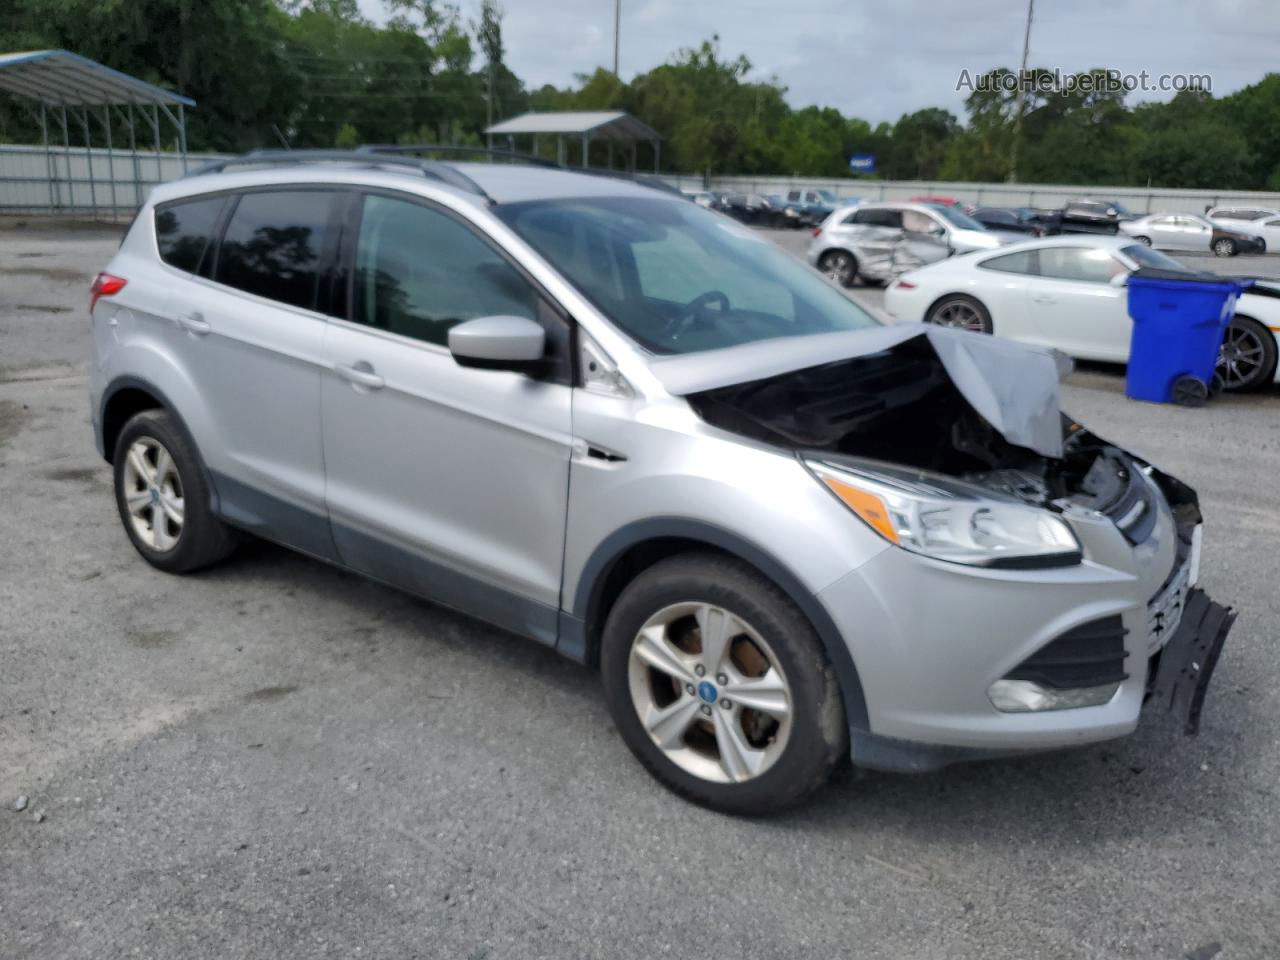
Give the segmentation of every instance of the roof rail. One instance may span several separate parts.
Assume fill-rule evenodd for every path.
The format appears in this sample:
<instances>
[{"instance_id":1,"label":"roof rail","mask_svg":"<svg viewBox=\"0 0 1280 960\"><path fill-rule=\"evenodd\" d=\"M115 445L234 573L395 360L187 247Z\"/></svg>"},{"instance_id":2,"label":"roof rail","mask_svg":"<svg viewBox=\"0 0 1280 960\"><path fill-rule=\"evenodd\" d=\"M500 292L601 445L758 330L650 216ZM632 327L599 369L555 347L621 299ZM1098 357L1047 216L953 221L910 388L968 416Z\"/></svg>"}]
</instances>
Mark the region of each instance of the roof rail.
<instances>
[{"instance_id":1,"label":"roof rail","mask_svg":"<svg viewBox=\"0 0 1280 960\"><path fill-rule=\"evenodd\" d=\"M230 166L278 165L320 162L356 163L372 166L394 166L412 169L430 178L479 196L492 205L493 200L474 180L447 164L389 153L384 154L370 150L350 151L342 150L304 149L300 150L257 150L235 157L214 161L188 173L188 177L223 172Z\"/></svg>"},{"instance_id":2,"label":"roof rail","mask_svg":"<svg viewBox=\"0 0 1280 960\"><path fill-rule=\"evenodd\" d=\"M357 147L357 152L364 154L373 153L383 155L438 153L462 157L469 156L486 157L524 163L536 166L564 169L561 164L538 156L514 151L461 145L419 144L402 145L382 144L370 144Z\"/></svg>"}]
</instances>

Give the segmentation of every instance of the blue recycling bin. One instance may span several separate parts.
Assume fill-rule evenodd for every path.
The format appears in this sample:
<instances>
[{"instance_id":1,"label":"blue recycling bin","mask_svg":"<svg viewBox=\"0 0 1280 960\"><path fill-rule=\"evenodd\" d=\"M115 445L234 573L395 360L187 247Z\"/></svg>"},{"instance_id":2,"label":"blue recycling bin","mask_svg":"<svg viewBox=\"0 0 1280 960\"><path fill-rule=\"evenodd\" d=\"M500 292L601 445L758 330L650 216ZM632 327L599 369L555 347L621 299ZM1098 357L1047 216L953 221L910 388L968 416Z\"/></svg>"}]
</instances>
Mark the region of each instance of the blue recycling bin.
<instances>
[{"instance_id":1,"label":"blue recycling bin","mask_svg":"<svg viewBox=\"0 0 1280 960\"><path fill-rule=\"evenodd\" d=\"M1141 268L1128 276L1128 311L1133 323L1126 382L1127 397L1157 403L1202 404L1209 396L1219 351L1243 284L1211 273L1181 272L1156 268Z\"/></svg>"}]
</instances>

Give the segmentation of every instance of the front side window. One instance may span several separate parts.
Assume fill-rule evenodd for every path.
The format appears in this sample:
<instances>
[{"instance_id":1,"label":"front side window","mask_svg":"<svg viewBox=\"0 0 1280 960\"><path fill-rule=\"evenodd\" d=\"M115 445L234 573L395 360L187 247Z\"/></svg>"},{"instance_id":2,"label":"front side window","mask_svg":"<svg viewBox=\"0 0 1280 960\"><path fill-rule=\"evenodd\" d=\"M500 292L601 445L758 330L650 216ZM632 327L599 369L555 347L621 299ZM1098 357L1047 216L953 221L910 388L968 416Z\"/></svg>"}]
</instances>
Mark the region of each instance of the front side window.
<instances>
[{"instance_id":1,"label":"front side window","mask_svg":"<svg viewBox=\"0 0 1280 960\"><path fill-rule=\"evenodd\" d=\"M320 263L329 228L330 206L335 194L331 191L301 190L248 192L240 197L226 229L218 254L215 280L241 290L305 309L315 309Z\"/></svg>"},{"instance_id":2,"label":"front side window","mask_svg":"<svg viewBox=\"0 0 1280 960\"><path fill-rule=\"evenodd\" d=\"M462 321L484 316L513 315L537 319L537 295L531 285L485 241L458 219L434 208L406 200L372 195L364 197L353 279L353 320L368 326L434 344L446 345L448 330ZM678 200L674 202L692 209L702 209Z\"/></svg>"},{"instance_id":3,"label":"front side window","mask_svg":"<svg viewBox=\"0 0 1280 960\"><path fill-rule=\"evenodd\" d=\"M202 261L212 242L213 234L226 198L222 195L167 204L155 210L155 227L158 251L162 260L171 266L189 273L198 273Z\"/></svg>"},{"instance_id":4,"label":"front side window","mask_svg":"<svg viewBox=\"0 0 1280 960\"><path fill-rule=\"evenodd\" d=\"M1157 250L1148 247L1143 244L1131 244L1121 248L1120 252L1136 263L1140 267L1152 267L1167 270L1189 272L1186 266L1169 256Z\"/></svg>"},{"instance_id":5,"label":"front side window","mask_svg":"<svg viewBox=\"0 0 1280 960\"><path fill-rule=\"evenodd\" d=\"M1042 276L1058 279L1087 282L1108 283L1113 276L1124 272L1124 267L1105 250L1082 247L1054 247L1039 249L1039 271Z\"/></svg>"},{"instance_id":6,"label":"front side window","mask_svg":"<svg viewBox=\"0 0 1280 960\"><path fill-rule=\"evenodd\" d=\"M815 273L759 235L693 205L657 197L624 197L579 198L503 204L494 211L633 340L657 354L689 353L770 339L873 327L877 321Z\"/></svg>"},{"instance_id":7,"label":"front side window","mask_svg":"<svg viewBox=\"0 0 1280 960\"><path fill-rule=\"evenodd\" d=\"M925 235L934 229L942 230L941 225L926 214L912 210L902 211L902 226L906 231Z\"/></svg>"}]
</instances>

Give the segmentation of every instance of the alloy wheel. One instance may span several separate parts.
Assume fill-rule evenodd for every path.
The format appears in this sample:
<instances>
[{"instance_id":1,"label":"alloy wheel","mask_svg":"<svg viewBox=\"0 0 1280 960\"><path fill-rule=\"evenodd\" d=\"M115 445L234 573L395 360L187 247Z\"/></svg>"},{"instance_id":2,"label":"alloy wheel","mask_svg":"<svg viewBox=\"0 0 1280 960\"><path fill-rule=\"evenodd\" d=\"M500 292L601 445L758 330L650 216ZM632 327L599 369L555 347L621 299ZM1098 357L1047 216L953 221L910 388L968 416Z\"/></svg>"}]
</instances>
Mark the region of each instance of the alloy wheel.
<instances>
[{"instance_id":1,"label":"alloy wheel","mask_svg":"<svg viewBox=\"0 0 1280 960\"><path fill-rule=\"evenodd\" d=\"M1233 325L1228 327L1217 361L1217 372L1223 379L1226 389L1237 389L1249 386L1260 374L1261 369L1266 362L1265 347L1256 332L1246 327Z\"/></svg>"},{"instance_id":2,"label":"alloy wheel","mask_svg":"<svg viewBox=\"0 0 1280 960\"><path fill-rule=\"evenodd\" d=\"M967 330L979 333L985 332L985 326L982 316L974 305L964 300L953 300L945 303L931 315L930 321L936 325Z\"/></svg>"},{"instance_id":3,"label":"alloy wheel","mask_svg":"<svg viewBox=\"0 0 1280 960\"><path fill-rule=\"evenodd\" d=\"M171 453L160 443L152 437L141 437L128 448L123 471L124 497L133 531L145 545L158 552L168 552L176 546L181 536L185 517L185 504L181 479Z\"/></svg>"},{"instance_id":4,"label":"alloy wheel","mask_svg":"<svg viewBox=\"0 0 1280 960\"><path fill-rule=\"evenodd\" d=\"M765 773L784 752L791 732L793 703L790 687L774 652L756 629L729 610L711 604L693 601L669 605L650 616L633 641L628 664L628 680L632 701L645 731L667 758L689 774L717 783L740 783Z\"/></svg>"},{"instance_id":5,"label":"alloy wheel","mask_svg":"<svg viewBox=\"0 0 1280 960\"><path fill-rule=\"evenodd\" d=\"M849 285L852 281L853 262L851 257L847 254L838 252L827 255L822 262L822 273L829 279L844 286Z\"/></svg>"},{"instance_id":6,"label":"alloy wheel","mask_svg":"<svg viewBox=\"0 0 1280 960\"><path fill-rule=\"evenodd\" d=\"M1228 239L1220 239L1213 244L1213 250L1216 255L1222 257L1232 256L1235 252L1235 247L1233 242Z\"/></svg>"}]
</instances>

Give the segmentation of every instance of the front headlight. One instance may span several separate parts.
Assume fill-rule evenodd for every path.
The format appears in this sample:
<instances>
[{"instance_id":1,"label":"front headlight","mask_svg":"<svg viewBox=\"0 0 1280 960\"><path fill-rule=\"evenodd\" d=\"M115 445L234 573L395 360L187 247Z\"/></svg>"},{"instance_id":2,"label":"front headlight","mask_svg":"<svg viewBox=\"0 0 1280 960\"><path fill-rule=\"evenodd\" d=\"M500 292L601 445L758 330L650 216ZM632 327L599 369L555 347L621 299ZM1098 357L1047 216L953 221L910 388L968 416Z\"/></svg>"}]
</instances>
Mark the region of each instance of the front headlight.
<instances>
[{"instance_id":1,"label":"front headlight","mask_svg":"<svg viewBox=\"0 0 1280 960\"><path fill-rule=\"evenodd\" d=\"M881 537L906 550L945 561L988 567L1049 567L1078 563L1082 556L1079 543L1065 521L1045 509L1002 497L952 478L881 464L840 464L806 458L805 465L839 499Z\"/></svg>"}]
</instances>

